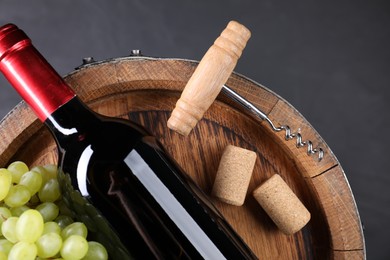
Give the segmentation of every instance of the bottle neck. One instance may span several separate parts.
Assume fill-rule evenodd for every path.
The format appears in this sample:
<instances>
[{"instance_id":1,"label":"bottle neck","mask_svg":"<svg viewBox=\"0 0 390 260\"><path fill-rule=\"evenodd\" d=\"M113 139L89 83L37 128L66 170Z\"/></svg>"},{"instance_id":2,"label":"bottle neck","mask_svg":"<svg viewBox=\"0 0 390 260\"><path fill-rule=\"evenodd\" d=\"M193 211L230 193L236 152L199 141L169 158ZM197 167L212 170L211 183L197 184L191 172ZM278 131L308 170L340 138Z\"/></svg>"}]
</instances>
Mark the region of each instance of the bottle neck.
<instances>
[{"instance_id":1,"label":"bottle neck","mask_svg":"<svg viewBox=\"0 0 390 260\"><path fill-rule=\"evenodd\" d=\"M34 47L26 34L14 25L10 24L0 27L0 70L11 84L25 101L34 111L40 120L43 122L49 117L60 107L76 96L73 90L66 84L62 78L45 59Z\"/></svg>"},{"instance_id":2,"label":"bottle neck","mask_svg":"<svg viewBox=\"0 0 390 260\"><path fill-rule=\"evenodd\" d=\"M90 129L98 128L101 121L98 115L92 111L76 96L75 96L51 114L47 118L44 122L52 131L56 137L60 137L64 138L71 135L76 134L84 133Z\"/></svg>"}]
</instances>

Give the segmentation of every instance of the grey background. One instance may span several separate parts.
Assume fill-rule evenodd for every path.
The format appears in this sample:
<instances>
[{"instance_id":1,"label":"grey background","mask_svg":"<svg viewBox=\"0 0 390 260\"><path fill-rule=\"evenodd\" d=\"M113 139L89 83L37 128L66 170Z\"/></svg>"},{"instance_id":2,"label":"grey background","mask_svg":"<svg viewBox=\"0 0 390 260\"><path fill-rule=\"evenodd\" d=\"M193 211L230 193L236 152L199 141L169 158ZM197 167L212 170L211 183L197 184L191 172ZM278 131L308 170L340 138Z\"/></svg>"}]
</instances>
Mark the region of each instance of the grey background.
<instances>
[{"instance_id":1,"label":"grey background","mask_svg":"<svg viewBox=\"0 0 390 260\"><path fill-rule=\"evenodd\" d=\"M247 26L252 32L252 36L235 70L271 89L296 107L321 135L332 149L345 171L356 199L364 226L368 259L390 259L390 248L387 234L390 230L390 197L389 148L390 140L389 109L390 61L390 5L385 1L275 1L267 0L247 1L231 0L227 1L197 0L153 1L129 0L105 1L101 0L43 1L0 0L0 24L11 22L25 30L37 47L63 76L80 64L83 57L93 56L97 60L128 55L132 49L141 49L147 56L185 58L199 60L230 19L235 19ZM0 76L0 118L21 100Z\"/></svg>"}]
</instances>

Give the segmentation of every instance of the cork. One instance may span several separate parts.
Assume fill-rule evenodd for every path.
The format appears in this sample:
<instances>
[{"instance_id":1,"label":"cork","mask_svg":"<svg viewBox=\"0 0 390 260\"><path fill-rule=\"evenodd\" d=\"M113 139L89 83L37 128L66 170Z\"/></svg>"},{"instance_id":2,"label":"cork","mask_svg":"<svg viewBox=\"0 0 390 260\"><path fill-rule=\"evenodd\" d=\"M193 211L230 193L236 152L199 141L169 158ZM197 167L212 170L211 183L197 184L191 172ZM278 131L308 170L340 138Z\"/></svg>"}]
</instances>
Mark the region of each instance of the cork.
<instances>
[{"instance_id":1,"label":"cork","mask_svg":"<svg viewBox=\"0 0 390 260\"><path fill-rule=\"evenodd\" d=\"M310 213L295 194L279 175L275 174L260 186L254 190L253 195L258 202L281 231L287 235L290 235L295 233L304 227L309 221L311 216Z\"/></svg>"},{"instance_id":2,"label":"cork","mask_svg":"<svg viewBox=\"0 0 390 260\"><path fill-rule=\"evenodd\" d=\"M232 205L239 206L243 205L245 199L257 156L255 152L246 149L231 145L229 145L225 148L221 158L216 176L212 190L212 195L224 202Z\"/></svg>"}]
</instances>

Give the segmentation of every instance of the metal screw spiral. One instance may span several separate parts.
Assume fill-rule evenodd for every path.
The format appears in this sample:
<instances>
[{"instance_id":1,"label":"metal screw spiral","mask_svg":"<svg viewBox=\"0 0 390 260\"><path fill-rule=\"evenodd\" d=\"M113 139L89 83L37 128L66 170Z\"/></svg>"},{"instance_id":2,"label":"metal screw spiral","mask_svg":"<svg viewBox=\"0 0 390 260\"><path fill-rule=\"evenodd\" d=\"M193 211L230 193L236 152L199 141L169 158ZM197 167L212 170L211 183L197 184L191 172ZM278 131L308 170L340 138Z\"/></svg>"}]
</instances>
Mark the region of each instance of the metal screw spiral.
<instances>
[{"instance_id":1,"label":"metal screw spiral","mask_svg":"<svg viewBox=\"0 0 390 260\"><path fill-rule=\"evenodd\" d=\"M307 153L308 155L312 155L318 153L318 161L322 160L324 156L324 152L322 148L321 147L315 148L314 149L313 144L310 140L306 141L303 141L302 135L298 131L297 133L293 133L288 125L283 125L278 128L274 128L275 131L280 131L284 130L285 132L285 140L290 140L296 138L296 147L298 148L302 147L307 146Z\"/></svg>"},{"instance_id":2,"label":"metal screw spiral","mask_svg":"<svg viewBox=\"0 0 390 260\"><path fill-rule=\"evenodd\" d=\"M314 148L313 142L309 140L304 142L299 130L299 128L297 132L293 132L288 125L284 125L277 127L274 124L271 119L269 119L267 115L244 98L240 95L227 86L223 85L221 93L228 97L231 101L232 100L246 109L246 111L249 111L256 117L266 121L271 127L275 132L285 131L285 140L287 141L291 140L295 138L296 140L296 147L301 148L307 146L307 155L309 156L317 154L317 160L320 161L324 158L324 150L320 147Z\"/></svg>"}]
</instances>

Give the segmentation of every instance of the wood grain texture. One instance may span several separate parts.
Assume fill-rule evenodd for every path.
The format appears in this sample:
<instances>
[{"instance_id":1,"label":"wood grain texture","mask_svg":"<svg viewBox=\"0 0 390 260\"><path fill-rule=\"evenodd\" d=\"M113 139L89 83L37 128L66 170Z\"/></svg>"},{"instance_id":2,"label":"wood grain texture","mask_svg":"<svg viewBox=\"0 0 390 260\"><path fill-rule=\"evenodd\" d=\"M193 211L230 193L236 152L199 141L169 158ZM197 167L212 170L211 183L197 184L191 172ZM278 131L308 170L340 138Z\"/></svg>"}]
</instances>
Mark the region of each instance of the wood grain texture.
<instances>
[{"instance_id":1,"label":"wood grain texture","mask_svg":"<svg viewBox=\"0 0 390 260\"><path fill-rule=\"evenodd\" d=\"M233 227L243 238L258 256L263 259L365 259L364 239L357 209L350 189L342 168L325 142L305 119L287 102L264 87L242 76L234 74L228 79L228 85L257 106L278 124L288 124L294 129L299 129L304 137L323 147L325 156L321 163L306 154L304 148L297 148L292 140L286 142L282 133L276 133L264 122L259 122L221 99L217 99L189 135L184 137L169 129L166 124L172 110L183 89L198 63L184 60L140 58L121 58L86 66L66 76L66 81L72 86L82 99L96 111L103 114L128 118L143 125L162 142L166 149L206 193L210 193L223 149L230 144L257 152L257 158L247 197L243 206L239 207L226 204L212 198L212 200ZM21 159L32 165L56 162L56 147L49 133L25 104L21 102L0 124L1 137L0 142L0 166L5 166L11 161ZM286 182L312 214L312 219L301 231L291 236L287 236L281 233L250 194L258 185L274 174L280 174Z\"/></svg>"}]
</instances>

